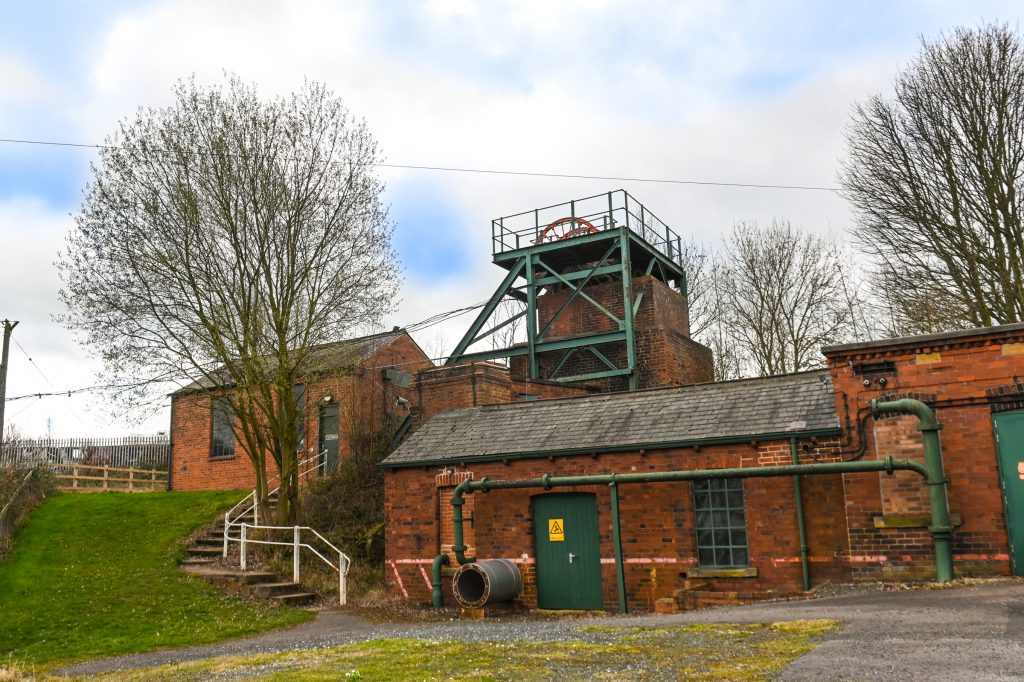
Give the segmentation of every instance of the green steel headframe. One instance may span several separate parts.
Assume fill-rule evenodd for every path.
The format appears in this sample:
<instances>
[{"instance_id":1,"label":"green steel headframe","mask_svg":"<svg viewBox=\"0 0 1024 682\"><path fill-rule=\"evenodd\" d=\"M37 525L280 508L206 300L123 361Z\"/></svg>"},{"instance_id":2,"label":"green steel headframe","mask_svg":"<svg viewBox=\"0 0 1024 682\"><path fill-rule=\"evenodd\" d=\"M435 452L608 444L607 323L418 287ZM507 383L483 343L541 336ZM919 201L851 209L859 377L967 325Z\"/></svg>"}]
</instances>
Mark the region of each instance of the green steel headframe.
<instances>
[{"instance_id":1,"label":"green steel headframe","mask_svg":"<svg viewBox=\"0 0 1024 682\"><path fill-rule=\"evenodd\" d=\"M685 297L686 279L683 267L680 237L626 192L619 190L498 219L492 222L493 261L509 271L445 363L527 356L530 379L572 382L628 376L630 390L637 389L635 318L644 295L633 296L633 276L641 274L652 275L667 283L673 282ZM613 331L568 338L549 338L548 331L576 299L582 299L612 321ZM471 346L525 317L526 342L495 350L467 352ZM622 281L622 314L621 318L587 293L586 287L597 279ZM549 319L538 319L538 298L550 287L564 287L569 293ZM570 359L583 352L595 357L604 369L568 376L561 374ZM524 310L503 320L492 319L502 302L511 298L525 304ZM611 361L598 347L608 344L624 345L624 365ZM542 377L539 355L561 351L553 366Z\"/></svg>"}]
</instances>

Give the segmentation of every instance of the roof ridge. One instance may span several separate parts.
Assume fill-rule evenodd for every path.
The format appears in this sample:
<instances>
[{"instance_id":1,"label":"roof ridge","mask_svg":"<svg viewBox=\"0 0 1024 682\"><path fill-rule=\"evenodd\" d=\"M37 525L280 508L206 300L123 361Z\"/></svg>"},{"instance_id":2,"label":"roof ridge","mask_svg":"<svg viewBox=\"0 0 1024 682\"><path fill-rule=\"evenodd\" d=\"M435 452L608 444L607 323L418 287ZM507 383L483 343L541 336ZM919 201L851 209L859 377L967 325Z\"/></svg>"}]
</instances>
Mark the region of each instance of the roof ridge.
<instances>
[{"instance_id":1,"label":"roof ridge","mask_svg":"<svg viewBox=\"0 0 1024 682\"><path fill-rule=\"evenodd\" d=\"M631 391L611 391L574 396L567 396L527 401L482 405L460 410L450 410L439 414L449 414L453 412L484 409L496 411L503 409L527 409L532 406L544 405L559 402L590 400L600 399L604 400L623 399L627 397L651 395L661 393L681 393L708 390L719 387L730 387L747 383L771 383L796 378L809 377L813 375L832 380L827 368L821 368L785 374L714 381L639 389Z\"/></svg>"}]
</instances>

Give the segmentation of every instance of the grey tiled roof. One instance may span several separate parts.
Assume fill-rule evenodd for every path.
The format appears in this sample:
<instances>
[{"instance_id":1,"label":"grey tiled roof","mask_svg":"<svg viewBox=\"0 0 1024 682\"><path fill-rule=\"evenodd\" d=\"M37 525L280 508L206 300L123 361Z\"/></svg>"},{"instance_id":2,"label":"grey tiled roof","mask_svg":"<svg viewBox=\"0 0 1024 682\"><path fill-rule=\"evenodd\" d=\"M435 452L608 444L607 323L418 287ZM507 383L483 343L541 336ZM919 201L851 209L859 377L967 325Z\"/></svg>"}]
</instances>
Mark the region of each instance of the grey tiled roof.
<instances>
[{"instance_id":1,"label":"grey tiled roof","mask_svg":"<svg viewBox=\"0 0 1024 682\"><path fill-rule=\"evenodd\" d=\"M381 463L384 467L473 459L501 459L511 456L570 454L590 449L639 447L654 448L660 443L701 441L762 436L772 434L835 430L839 428L830 378L825 370L774 377L702 384L681 387L479 407L435 415Z\"/></svg>"},{"instance_id":2,"label":"grey tiled roof","mask_svg":"<svg viewBox=\"0 0 1024 682\"><path fill-rule=\"evenodd\" d=\"M304 366L315 372L342 370L352 367L366 360L399 337L407 333L403 328L391 331L333 342L311 347ZM185 386L170 395L175 395L217 387L217 382L204 378ZM229 379L225 374L225 383Z\"/></svg>"}]
</instances>

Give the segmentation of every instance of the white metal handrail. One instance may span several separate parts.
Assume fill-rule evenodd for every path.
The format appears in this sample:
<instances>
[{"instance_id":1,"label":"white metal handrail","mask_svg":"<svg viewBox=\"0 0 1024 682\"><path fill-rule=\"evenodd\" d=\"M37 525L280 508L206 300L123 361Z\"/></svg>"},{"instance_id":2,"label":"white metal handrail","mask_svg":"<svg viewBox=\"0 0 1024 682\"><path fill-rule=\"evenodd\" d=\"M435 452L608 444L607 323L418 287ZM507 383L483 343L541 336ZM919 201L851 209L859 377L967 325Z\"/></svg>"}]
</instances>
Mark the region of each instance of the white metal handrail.
<instances>
[{"instance_id":1,"label":"white metal handrail","mask_svg":"<svg viewBox=\"0 0 1024 682\"><path fill-rule=\"evenodd\" d=\"M222 556L226 557L228 553L229 539L229 530L234 527L240 527L241 523L239 519L252 512L255 522L259 521L257 492L255 489L224 514L223 545ZM326 466L326 448L317 455L301 461L296 465L300 470L298 477L299 481L316 471ZM317 460L316 465L302 472L301 466ZM279 485L268 493L268 497L276 493L281 489ZM239 508L248 502L252 502L241 511L235 514ZM280 478L277 474L271 481Z\"/></svg>"},{"instance_id":2,"label":"white metal handrail","mask_svg":"<svg viewBox=\"0 0 1024 682\"><path fill-rule=\"evenodd\" d=\"M293 547L293 577L292 582L298 584L301 576L300 561L302 548L308 549L315 555L339 573L339 604L343 606L347 604L347 592L346 577L351 563L351 559L316 530L307 526L275 526L251 525L243 522L240 526L240 568L247 571L247 544L255 544L289 546ZM275 531L292 530L292 542L251 539L247 537L249 529ZM302 531L309 531L338 555L338 561L336 565L311 545L302 541L301 535Z\"/></svg>"}]
</instances>

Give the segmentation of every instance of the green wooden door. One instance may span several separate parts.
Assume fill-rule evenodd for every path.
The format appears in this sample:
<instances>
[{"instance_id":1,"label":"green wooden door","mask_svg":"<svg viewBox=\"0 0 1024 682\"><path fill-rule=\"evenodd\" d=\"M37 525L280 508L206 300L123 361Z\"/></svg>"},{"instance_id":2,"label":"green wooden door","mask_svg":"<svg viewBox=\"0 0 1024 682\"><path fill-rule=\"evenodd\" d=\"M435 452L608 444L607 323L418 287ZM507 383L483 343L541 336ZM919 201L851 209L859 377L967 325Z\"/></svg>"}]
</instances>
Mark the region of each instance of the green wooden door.
<instances>
[{"instance_id":1,"label":"green wooden door","mask_svg":"<svg viewBox=\"0 0 1024 682\"><path fill-rule=\"evenodd\" d=\"M337 471L339 455L339 411L337 403L329 405L321 406L319 417L319 435L318 452L326 461L321 471L330 472Z\"/></svg>"},{"instance_id":2,"label":"green wooden door","mask_svg":"<svg viewBox=\"0 0 1024 682\"><path fill-rule=\"evenodd\" d=\"M999 465L1010 545L1012 570L1014 575L1024 575L1024 412L1008 412L994 415L998 451Z\"/></svg>"},{"instance_id":3,"label":"green wooden door","mask_svg":"<svg viewBox=\"0 0 1024 682\"><path fill-rule=\"evenodd\" d=\"M539 609L599 610L603 608L601 580L600 545L596 500L594 494L547 494L533 497L535 528L536 568Z\"/></svg>"}]
</instances>

